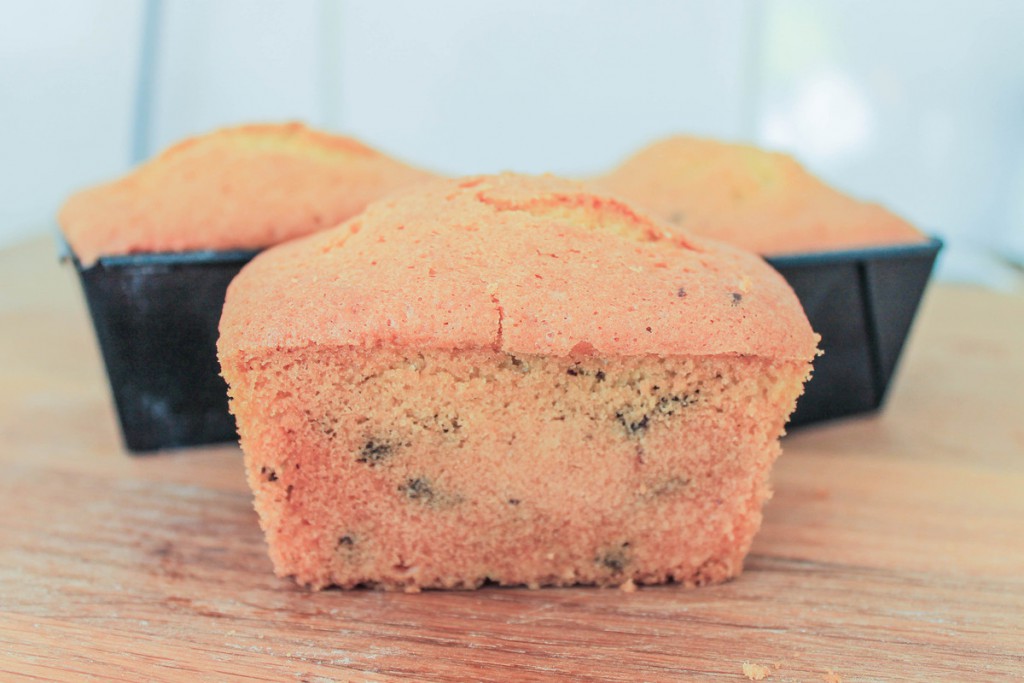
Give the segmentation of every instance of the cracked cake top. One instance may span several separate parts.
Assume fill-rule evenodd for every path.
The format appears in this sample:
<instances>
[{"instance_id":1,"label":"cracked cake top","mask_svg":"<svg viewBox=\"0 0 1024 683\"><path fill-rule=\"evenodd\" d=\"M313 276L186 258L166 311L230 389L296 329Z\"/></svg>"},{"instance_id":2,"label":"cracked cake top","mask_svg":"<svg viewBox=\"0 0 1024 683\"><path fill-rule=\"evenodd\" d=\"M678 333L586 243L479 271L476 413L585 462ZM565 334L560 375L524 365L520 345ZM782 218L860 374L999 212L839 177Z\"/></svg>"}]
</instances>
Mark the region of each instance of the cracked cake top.
<instances>
[{"instance_id":1,"label":"cracked cake top","mask_svg":"<svg viewBox=\"0 0 1024 683\"><path fill-rule=\"evenodd\" d=\"M441 349L493 349L517 354L574 355L710 355L737 354L810 361L818 343L792 290L776 272L753 254L674 229L584 185L556 178L504 174L429 182L376 203L343 225L267 250L252 261L230 285L221 325L220 352L258 355L262 350L312 345Z\"/></svg>"},{"instance_id":2,"label":"cracked cake top","mask_svg":"<svg viewBox=\"0 0 1024 683\"><path fill-rule=\"evenodd\" d=\"M68 242L83 265L89 265L102 256L139 253L261 248L339 224L362 210L366 204L398 188L434 177L430 173L406 165L352 139L313 130L297 123L248 125L225 129L183 141L118 180L78 192L61 209L58 220Z\"/></svg>"}]
</instances>

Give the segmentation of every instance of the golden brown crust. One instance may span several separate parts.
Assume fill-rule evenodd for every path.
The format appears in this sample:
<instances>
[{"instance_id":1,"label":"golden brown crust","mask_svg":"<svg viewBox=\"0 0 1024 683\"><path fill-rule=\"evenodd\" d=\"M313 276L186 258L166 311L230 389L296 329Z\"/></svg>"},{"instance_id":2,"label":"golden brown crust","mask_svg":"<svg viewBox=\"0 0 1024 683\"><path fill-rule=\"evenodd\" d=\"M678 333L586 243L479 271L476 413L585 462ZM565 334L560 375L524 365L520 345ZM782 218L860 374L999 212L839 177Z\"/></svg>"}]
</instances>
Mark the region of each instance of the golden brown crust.
<instances>
[{"instance_id":1,"label":"golden brown crust","mask_svg":"<svg viewBox=\"0 0 1024 683\"><path fill-rule=\"evenodd\" d=\"M563 179L506 175L431 182L370 206L364 213L342 226L265 252L248 265L230 287L221 323L220 356L311 345L442 349L487 348L513 353L552 355L744 355L810 361L818 342L793 292L780 276L757 257L729 246L678 233L614 200Z\"/></svg>"},{"instance_id":2,"label":"golden brown crust","mask_svg":"<svg viewBox=\"0 0 1024 683\"><path fill-rule=\"evenodd\" d=\"M58 220L69 243L81 262L90 264L100 256L135 253L260 248L333 226L360 212L368 202L399 189L430 178L432 174L403 164L355 140L310 129L298 123L281 124L255 124L220 130L180 142L119 180L73 194L61 210Z\"/></svg>"},{"instance_id":3,"label":"golden brown crust","mask_svg":"<svg viewBox=\"0 0 1024 683\"><path fill-rule=\"evenodd\" d=\"M907 222L878 205L857 201L820 181L789 156L752 147L678 135L656 142L636 153L611 172L592 181L595 186L619 196L684 229L766 255L809 252L919 242L925 237Z\"/></svg>"}]
</instances>

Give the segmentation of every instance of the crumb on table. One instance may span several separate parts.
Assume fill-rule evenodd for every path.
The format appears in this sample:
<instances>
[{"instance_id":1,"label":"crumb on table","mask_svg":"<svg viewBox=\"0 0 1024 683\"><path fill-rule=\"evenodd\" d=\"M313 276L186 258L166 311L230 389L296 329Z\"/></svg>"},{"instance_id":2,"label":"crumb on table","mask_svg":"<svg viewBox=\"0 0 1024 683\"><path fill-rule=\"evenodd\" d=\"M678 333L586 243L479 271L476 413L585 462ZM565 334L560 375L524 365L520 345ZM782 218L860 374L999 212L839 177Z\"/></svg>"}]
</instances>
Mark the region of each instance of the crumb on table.
<instances>
[{"instance_id":1,"label":"crumb on table","mask_svg":"<svg viewBox=\"0 0 1024 683\"><path fill-rule=\"evenodd\" d=\"M771 670L768 666L747 662L742 663L742 669L744 674L749 680L756 681L760 681L769 676Z\"/></svg>"}]
</instances>

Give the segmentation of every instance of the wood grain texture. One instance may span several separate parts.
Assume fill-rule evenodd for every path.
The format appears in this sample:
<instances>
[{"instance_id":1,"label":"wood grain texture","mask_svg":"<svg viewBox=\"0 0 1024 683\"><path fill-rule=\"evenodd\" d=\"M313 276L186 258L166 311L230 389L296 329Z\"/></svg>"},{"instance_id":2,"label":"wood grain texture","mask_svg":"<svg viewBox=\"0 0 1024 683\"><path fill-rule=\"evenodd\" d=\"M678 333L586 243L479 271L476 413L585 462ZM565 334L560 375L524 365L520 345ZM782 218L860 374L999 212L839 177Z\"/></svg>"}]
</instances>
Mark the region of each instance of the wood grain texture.
<instances>
[{"instance_id":1,"label":"wood grain texture","mask_svg":"<svg viewBox=\"0 0 1024 683\"><path fill-rule=\"evenodd\" d=\"M310 593L272 575L235 447L222 447L133 458L121 450L102 368L73 273L56 265L52 245L41 241L0 253L0 674L0 680L416 680L745 681L743 662L768 666L768 681L824 681L829 669L845 680L1005 680L1024 676L1024 297L944 286L931 289L884 414L806 429L789 437L773 476L776 491L743 577L726 585L694 590L672 586L645 588L631 594L609 589L505 590L407 595L366 591Z\"/></svg>"}]
</instances>

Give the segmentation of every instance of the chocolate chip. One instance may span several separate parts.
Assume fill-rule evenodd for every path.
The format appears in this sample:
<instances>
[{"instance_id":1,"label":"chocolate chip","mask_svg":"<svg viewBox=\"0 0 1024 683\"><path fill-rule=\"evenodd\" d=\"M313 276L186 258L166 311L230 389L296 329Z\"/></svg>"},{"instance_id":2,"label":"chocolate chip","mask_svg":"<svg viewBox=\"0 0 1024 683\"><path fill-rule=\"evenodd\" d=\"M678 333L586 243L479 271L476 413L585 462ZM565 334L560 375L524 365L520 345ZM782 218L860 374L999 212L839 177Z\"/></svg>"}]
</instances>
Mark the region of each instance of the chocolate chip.
<instances>
[{"instance_id":1,"label":"chocolate chip","mask_svg":"<svg viewBox=\"0 0 1024 683\"><path fill-rule=\"evenodd\" d=\"M649 416L645 414L638 420L632 420L626 416L623 412L620 411L615 414L616 417L626 430L629 435L636 435L647 430L649 423Z\"/></svg>"},{"instance_id":2,"label":"chocolate chip","mask_svg":"<svg viewBox=\"0 0 1024 683\"><path fill-rule=\"evenodd\" d=\"M385 460L392 454L393 448L389 443L374 440L370 439L365 443L360 452L357 462L366 463L373 465L377 464Z\"/></svg>"},{"instance_id":3,"label":"chocolate chip","mask_svg":"<svg viewBox=\"0 0 1024 683\"><path fill-rule=\"evenodd\" d=\"M732 300L731 302L733 306L738 306L742 302L743 296L740 292L734 292L731 294Z\"/></svg>"},{"instance_id":4,"label":"chocolate chip","mask_svg":"<svg viewBox=\"0 0 1024 683\"><path fill-rule=\"evenodd\" d=\"M614 548L596 557L595 562L614 573L621 573L630 562L626 549L630 546L629 542L624 542L620 547Z\"/></svg>"},{"instance_id":5,"label":"chocolate chip","mask_svg":"<svg viewBox=\"0 0 1024 683\"><path fill-rule=\"evenodd\" d=\"M354 545L354 539L349 535L344 535L339 537L337 545L339 547L350 547Z\"/></svg>"},{"instance_id":6,"label":"chocolate chip","mask_svg":"<svg viewBox=\"0 0 1024 683\"><path fill-rule=\"evenodd\" d=\"M265 481L270 482L274 482L278 480L276 472L273 468L269 468L265 466L262 466L260 472L265 477Z\"/></svg>"},{"instance_id":7,"label":"chocolate chip","mask_svg":"<svg viewBox=\"0 0 1024 683\"><path fill-rule=\"evenodd\" d=\"M690 477L680 476L677 476L659 481L650 486L641 495L649 499L653 499L662 496L674 494L684 490L690 485L691 481Z\"/></svg>"},{"instance_id":8,"label":"chocolate chip","mask_svg":"<svg viewBox=\"0 0 1024 683\"><path fill-rule=\"evenodd\" d=\"M435 413L434 418L441 426L441 431L446 434L452 432L456 432L460 430L462 426L459 420L458 416L453 416L450 421L446 423L439 419L439 416Z\"/></svg>"},{"instance_id":9,"label":"chocolate chip","mask_svg":"<svg viewBox=\"0 0 1024 683\"><path fill-rule=\"evenodd\" d=\"M682 298L686 297L686 292L684 288L683 287L679 287L677 291L677 297Z\"/></svg>"},{"instance_id":10,"label":"chocolate chip","mask_svg":"<svg viewBox=\"0 0 1024 683\"><path fill-rule=\"evenodd\" d=\"M618 556L610 555L602 556L601 564L605 567L617 573L622 571L625 567L625 563L624 559Z\"/></svg>"},{"instance_id":11,"label":"chocolate chip","mask_svg":"<svg viewBox=\"0 0 1024 683\"><path fill-rule=\"evenodd\" d=\"M657 404L657 408L661 413L669 415L673 414L677 408L689 406L695 399L690 395L686 395L680 396L675 395L660 397Z\"/></svg>"},{"instance_id":12,"label":"chocolate chip","mask_svg":"<svg viewBox=\"0 0 1024 683\"><path fill-rule=\"evenodd\" d=\"M646 430L648 426L649 420L648 416L645 414L640 421L631 423L630 426L630 430L634 432Z\"/></svg>"},{"instance_id":13,"label":"chocolate chip","mask_svg":"<svg viewBox=\"0 0 1024 683\"><path fill-rule=\"evenodd\" d=\"M337 434L335 427L330 416L315 416L314 413L309 410L305 410L304 412L309 422L315 425L326 437L333 439Z\"/></svg>"},{"instance_id":14,"label":"chocolate chip","mask_svg":"<svg viewBox=\"0 0 1024 683\"><path fill-rule=\"evenodd\" d=\"M600 370L598 370L595 374L595 376L596 380L600 382L605 380L606 376L604 372Z\"/></svg>"},{"instance_id":15,"label":"chocolate chip","mask_svg":"<svg viewBox=\"0 0 1024 683\"><path fill-rule=\"evenodd\" d=\"M511 354L509 357L512 366L519 369L522 373L528 373L530 370L529 365L527 364L521 359Z\"/></svg>"},{"instance_id":16,"label":"chocolate chip","mask_svg":"<svg viewBox=\"0 0 1024 683\"><path fill-rule=\"evenodd\" d=\"M404 484L399 486L398 490L404 493L408 498L413 500L428 501L434 497L434 492L428 480L424 478L409 478Z\"/></svg>"}]
</instances>

